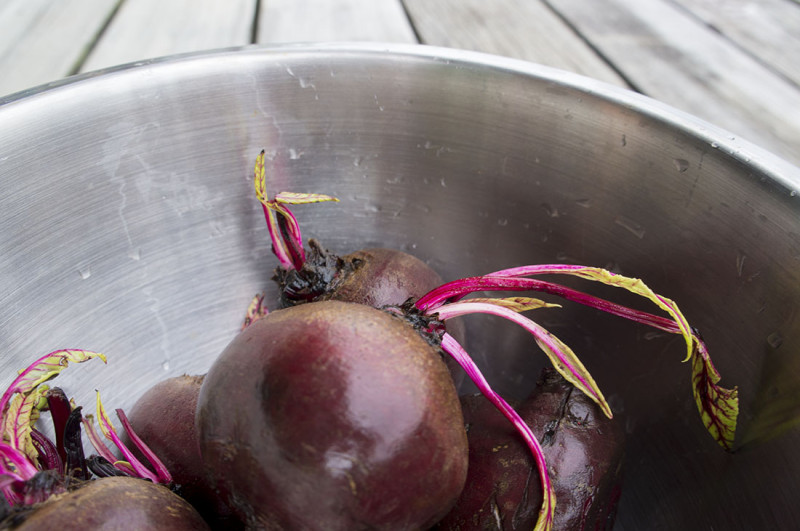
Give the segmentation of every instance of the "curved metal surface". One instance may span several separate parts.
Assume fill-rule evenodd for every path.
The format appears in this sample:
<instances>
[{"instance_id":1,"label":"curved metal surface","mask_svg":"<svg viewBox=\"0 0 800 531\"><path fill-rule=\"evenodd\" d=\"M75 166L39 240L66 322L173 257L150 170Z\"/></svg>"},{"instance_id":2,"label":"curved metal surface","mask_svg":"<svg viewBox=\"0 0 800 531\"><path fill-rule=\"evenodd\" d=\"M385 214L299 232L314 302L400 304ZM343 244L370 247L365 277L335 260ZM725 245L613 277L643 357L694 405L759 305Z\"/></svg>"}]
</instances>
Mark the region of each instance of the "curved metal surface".
<instances>
[{"instance_id":1,"label":"curved metal surface","mask_svg":"<svg viewBox=\"0 0 800 531\"><path fill-rule=\"evenodd\" d=\"M250 180L254 158L263 147L267 151L271 190L313 191L337 195L343 202L297 208L304 233L341 252L377 245L406 249L427 261L447 279L528 263L574 262L607 267L637 277L678 302L691 322L701 329L726 386L739 385L742 404L739 452L726 455L703 431L690 394L689 370L679 340L571 305L541 312L538 319L581 354L629 433L626 482L617 529L687 529L781 527L800 520L800 508L791 495L800 487L799 431L794 428L800 409L800 196L800 170L725 131L642 96L572 74L522 62L462 51L403 45L339 44L248 48L189 55L111 69L7 97L0 104L0 342L4 385L17 369L50 350L67 347L101 350L109 356L108 366L90 364L68 370L58 380L89 408L95 387L113 407L129 407L148 384L182 372L203 372L236 332L251 296L269 286L270 271L275 265ZM470 349L505 394L526 394L544 362L529 337L488 317L469 319ZM618 292L580 285L619 300Z\"/></svg>"}]
</instances>

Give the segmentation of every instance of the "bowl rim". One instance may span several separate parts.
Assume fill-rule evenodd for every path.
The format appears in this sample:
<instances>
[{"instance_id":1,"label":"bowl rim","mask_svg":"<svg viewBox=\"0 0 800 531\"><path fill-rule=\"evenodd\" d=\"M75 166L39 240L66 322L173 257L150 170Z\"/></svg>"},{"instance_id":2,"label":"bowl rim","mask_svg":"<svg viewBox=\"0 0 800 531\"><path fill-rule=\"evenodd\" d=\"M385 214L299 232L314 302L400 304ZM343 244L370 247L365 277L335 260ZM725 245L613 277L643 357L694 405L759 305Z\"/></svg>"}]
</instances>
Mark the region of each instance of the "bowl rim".
<instances>
[{"instance_id":1,"label":"bowl rim","mask_svg":"<svg viewBox=\"0 0 800 531\"><path fill-rule=\"evenodd\" d=\"M343 42L310 42L255 44L195 51L169 55L131 62L82 73L32 87L0 97L0 116L4 107L9 107L84 83L102 83L106 78L136 74L143 69L158 70L193 62L223 62L234 57L255 60L262 58L274 59L275 55L300 57L314 54L352 56L414 59L425 62L433 62L462 67L483 68L530 77L585 94L627 109L635 110L650 118L696 138L715 150L751 168L751 172L764 174L790 196L800 201L800 167L756 144L708 121L653 98L623 87L573 72L533 62L482 52L422 44L412 44L385 42Z\"/></svg>"}]
</instances>

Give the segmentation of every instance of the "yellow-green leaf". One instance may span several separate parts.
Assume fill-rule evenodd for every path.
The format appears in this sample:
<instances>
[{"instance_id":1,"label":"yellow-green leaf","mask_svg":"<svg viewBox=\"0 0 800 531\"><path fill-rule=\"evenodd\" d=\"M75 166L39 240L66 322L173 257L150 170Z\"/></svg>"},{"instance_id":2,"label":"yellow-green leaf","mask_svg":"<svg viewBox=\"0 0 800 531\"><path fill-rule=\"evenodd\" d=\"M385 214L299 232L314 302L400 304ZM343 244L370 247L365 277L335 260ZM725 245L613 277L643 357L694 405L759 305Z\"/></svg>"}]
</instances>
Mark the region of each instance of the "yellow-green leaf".
<instances>
[{"instance_id":1,"label":"yellow-green leaf","mask_svg":"<svg viewBox=\"0 0 800 531\"><path fill-rule=\"evenodd\" d=\"M325 202L339 202L338 198L324 194L308 193L281 192L276 194L275 201L279 203L296 205L301 204L307 204Z\"/></svg>"},{"instance_id":2,"label":"yellow-green leaf","mask_svg":"<svg viewBox=\"0 0 800 531\"><path fill-rule=\"evenodd\" d=\"M613 273L601 268L584 267L570 271L570 273L583 278L600 282L608 285L622 288L649 299L673 318L680 330L685 340L687 347L687 355L684 361L691 360L693 348L693 334L688 322L678 308L675 302L652 291L642 280Z\"/></svg>"},{"instance_id":3,"label":"yellow-green leaf","mask_svg":"<svg viewBox=\"0 0 800 531\"><path fill-rule=\"evenodd\" d=\"M265 168L264 164L265 152L263 149L256 159L254 171L254 185L257 198L261 203L266 205L268 201L266 191Z\"/></svg>"},{"instance_id":4,"label":"yellow-green leaf","mask_svg":"<svg viewBox=\"0 0 800 531\"><path fill-rule=\"evenodd\" d=\"M497 306L504 307L516 312L521 312L534 309L545 308L562 308L560 304L548 303L540 299L529 297L520 296L518 297L488 298L482 298L478 297L466 299L463 302L476 302L492 304Z\"/></svg>"},{"instance_id":5,"label":"yellow-green leaf","mask_svg":"<svg viewBox=\"0 0 800 531\"><path fill-rule=\"evenodd\" d=\"M692 356L692 387L695 400L703 422L709 432L722 447L729 451L733 448L738 415L738 388L727 389L717 385L721 377L713 365L704 344L700 341L696 340Z\"/></svg>"}]
</instances>

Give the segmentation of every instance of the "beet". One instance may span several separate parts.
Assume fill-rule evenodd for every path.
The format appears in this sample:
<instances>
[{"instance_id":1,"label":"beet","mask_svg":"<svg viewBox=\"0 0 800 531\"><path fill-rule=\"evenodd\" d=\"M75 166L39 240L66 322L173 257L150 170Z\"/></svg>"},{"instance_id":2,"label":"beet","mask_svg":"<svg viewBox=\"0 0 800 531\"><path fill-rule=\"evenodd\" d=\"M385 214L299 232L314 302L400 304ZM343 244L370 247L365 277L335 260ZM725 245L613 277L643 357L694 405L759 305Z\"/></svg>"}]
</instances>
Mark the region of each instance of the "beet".
<instances>
[{"instance_id":1,"label":"beet","mask_svg":"<svg viewBox=\"0 0 800 531\"><path fill-rule=\"evenodd\" d=\"M412 255L398 250L379 248L360 250L340 258L320 246L313 238L309 243L311 250L301 269L278 268L274 274L280 288L282 306L289 306L309 301L336 300L359 303L378 308L401 305L410 298L417 298L443 283L441 277L425 263Z\"/></svg>"},{"instance_id":2,"label":"beet","mask_svg":"<svg viewBox=\"0 0 800 531\"><path fill-rule=\"evenodd\" d=\"M137 529L153 531L188 531L209 529L204 520L190 504L163 486L142 479L125 477L110 477L83 483L78 489L67 493L53 496L41 504L8 520L3 528L24 531L49 531L55 529L63 531L81 531L93 529Z\"/></svg>"},{"instance_id":3,"label":"beet","mask_svg":"<svg viewBox=\"0 0 800 531\"><path fill-rule=\"evenodd\" d=\"M544 369L533 394L515 409L540 439L554 485L557 501L553 524L555 530L585 531L611 529L614 521L616 503L621 489L621 471L624 436L617 422L605 417L597 406L567 382L554 369ZM469 453L469 469L465 488L455 507L438 525L438 530L534 529L542 502L542 492L535 463L529 451L508 421L481 395L462 396L462 405L468 429Z\"/></svg>"},{"instance_id":4,"label":"beet","mask_svg":"<svg viewBox=\"0 0 800 531\"><path fill-rule=\"evenodd\" d=\"M204 473L196 429L195 414L198 397L204 375L183 375L161 381L146 391L131 408L128 419L134 431L141 439L161 460L171 474L181 496L192 504L214 528L234 529L241 526L230 510L213 490Z\"/></svg>"},{"instance_id":5,"label":"beet","mask_svg":"<svg viewBox=\"0 0 800 531\"><path fill-rule=\"evenodd\" d=\"M421 529L436 523L450 508L463 488L467 464L467 441L456 391L438 351L400 318L361 304L325 301L274 311L250 325L232 341L208 372L199 397L197 416L201 453L208 473L252 528L329 529Z\"/></svg>"},{"instance_id":6,"label":"beet","mask_svg":"<svg viewBox=\"0 0 800 531\"><path fill-rule=\"evenodd\" d=\"M541 504L535 529L550 530L554 521L557 494L542 446L531 428L510 404L494 391L458 338L454 336L452 319L469 314L483 313L502 317L515 323L527 330L561 376L594 403L609 420L613 414L599 387L574 350L539 323L521 314L530 310L561 306L528 296L498 297L467 297L478 292L515 291L536 291L554 295L683 337L692 374L692 391L701 419L711 436L726 450L732 449L738 414L738 389L719 386L720 376L710 359L707 347L697 331L693 329L672 300L654 292L638 278L625 276L597 267L569 264L542 264L518 266L476 277L464 278L438 286L421 295L413 294L402 303L396 300L380 309L405 318L424 337L452 358L495 408L511 423L533 457L541 490ZM280 263L276 276L282 287L283 299L295 303L312 302L329 293L334 300L337 286L360 270L371 271L360 258L348 261L323 252L318 245L312 245L312 256L307 260L298 222L287 206L337 200L321 194L280 193L268 200L266 193L264 155L263 150L255 162L255 194L262 204L274 253ZM552 282L530 277L544 275L569 275L623 289L648 299L669 316L664 317L631 308ZM381 273L376 284L374 275L355 276L354 302L372 304L385 298L381 283ZM245 328L267 313L262 296L257 296L248 309ZM397 273L392 281L395 286L412 284L396 279L406 274ZM373 269L379 272L392 271L379 265ZM236 445L228 445L229 452L237 452Z\"/></svg>"},{"instance_id":7,"label":"beet","mask_svg":"<svg viewBox=\"0 0 800 531\"><path fill-rule=\"evenodd\" d=\"M364 304L376 308L399 307L408 301L417 299L443 283L442 279L438 273L416 257L402 251L384 248L368 248L340 257L322 248L317 240L309 239L310 250L301 269L277 267L273 278L279 286L281 308L309 302L331 300ZM444 360L457 388L461 386L465 375L456 362L449 356ZM447 324L447 331L463 345L466 341L466 331L462 321L457 320Z\"/></svg>"},{"instance_id":8,"label":"beet","mask_svg":"<svg viewBox=\"0 0 800 531\"><path fill-rule=\"evenodd\" d=\"M194 413L203 376L194 376L184 375L161 381L150 388L135 402L128 414L128 419L135 432L159 457L170 472L175 483L180 486L183 495L189 497L203 487L203 472L195 428Z\"/></svg>"}]
</instances>

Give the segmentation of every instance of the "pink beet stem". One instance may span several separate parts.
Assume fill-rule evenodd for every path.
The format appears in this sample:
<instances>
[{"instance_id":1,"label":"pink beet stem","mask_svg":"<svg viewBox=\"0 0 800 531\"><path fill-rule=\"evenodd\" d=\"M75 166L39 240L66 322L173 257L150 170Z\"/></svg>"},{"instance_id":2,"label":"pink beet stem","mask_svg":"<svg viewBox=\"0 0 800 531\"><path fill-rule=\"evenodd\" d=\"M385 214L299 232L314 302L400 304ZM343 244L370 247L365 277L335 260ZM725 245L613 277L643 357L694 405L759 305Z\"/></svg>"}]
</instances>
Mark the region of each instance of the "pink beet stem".
<instances>
[{"instance_id":1,"label":"pink beet stem","mask_svg":"<svg viewBox=\"0 0 800 531\"><path fill-rule=\"evenodd\" d=\"M589 375L586 370L576 359L577 367L562 350L558 342L553 340L553 336L542 327L518 312L491 304L485 303L471 303L467 301L460 303L452 303L444 305L436 310L439 318L445 320L458 316L476 313L484 313L499 316L511 321L527 330L539 341L548 347L555 355L572 377L573 381L579 382L581 390L587 393L604 411L611 418L611 412L605 403L605 399L599 393L593 381L590 381L591 377L587 378L584 374ZM569 375L563 374L566 378L570 379Z\"/></svg>"},{"instance_id":2,"label":"pink beet stem","mask_svg":"<svg viewBox=\"0 0 800 531\"><path fill-rule=\"evenodd\" d=\"M520 434L533 455L540 475L540 479L544 495L543 507L540 512L540 519L544 518L546 522L552 521L555 504L555 496L542 449L531 429L511 406L498 394L492 390L489 384L475 363L461 345L448 333L444 333L441 345L443 350L453 357L465 371L481 392L513 425Z\"/></svg>"},{"instance_id":3,"label":"pink beet stem","mask_svg":"<svg viewBox=\"0 0 800 531\"><path fill-rule=\"evenodd\" d=\"M92 445L100 456L104 458L111 463L115 463L118 459L101 439L94 428L93 423L83 416L82 421L88 437Z\"/></svg>"},{"instance_id":4,"label":"pink beet stem","mask_svg":"<svg viewBox=\"0 0 800 531\"><path fill-rule=\"evenodd\" d=\"M116 409L116 413L122 424L124 429L134 444L145 456L150 463L154 468L161 483L172 483L172 476L163 463L157 456L141 439L134 431L122 409Z\"/></svg>"},{"instance_id":5,"label":"pink beet stem","mask_svg":"<svg viewBox=\"0 0 800 531\"><path fill-rule=\"evenodd\" d=\"M680 328L673 320L637 310L554 283L535 279L506 276L493 276L471 277L447 283L431 291L419 299L416 304L417 308L424 311L429 311L449 301L456 301L473 292L486 291L521 291L525 290L536 291L556 295L568 300L601 310L613 315L621 317L653 327L669 333L680 333Z\"/></svg>"}]
</instances>

